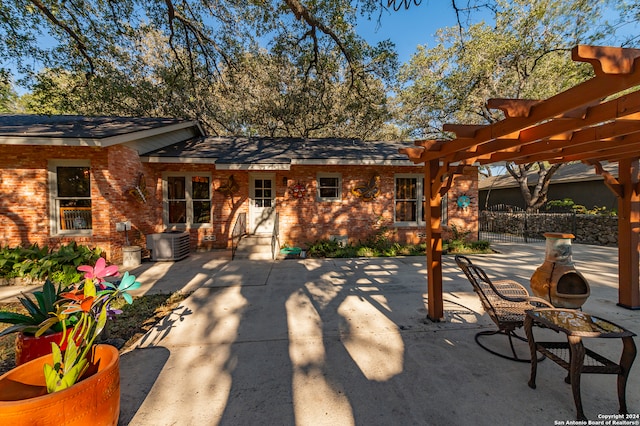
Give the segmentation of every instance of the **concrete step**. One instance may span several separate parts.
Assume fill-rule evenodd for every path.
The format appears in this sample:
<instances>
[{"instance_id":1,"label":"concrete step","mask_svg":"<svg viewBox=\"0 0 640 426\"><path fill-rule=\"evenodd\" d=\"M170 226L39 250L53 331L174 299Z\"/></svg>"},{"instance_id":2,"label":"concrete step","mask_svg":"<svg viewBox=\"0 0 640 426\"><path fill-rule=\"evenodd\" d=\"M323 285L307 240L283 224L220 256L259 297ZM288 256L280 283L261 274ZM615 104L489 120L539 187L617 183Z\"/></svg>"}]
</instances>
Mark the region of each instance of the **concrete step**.
<instances>
[{"instance_id":1,"label":"concrete step","mask_svg":"<svg viewBox=\"0 0 640 426\"><path fill-rule=\"evenodd\" d=\"M236 250L234 259L270 260L272 260L271 235L248 235L241 239ZM276 247L276 251L280 248Z\"/></svg>"}]
</instances>

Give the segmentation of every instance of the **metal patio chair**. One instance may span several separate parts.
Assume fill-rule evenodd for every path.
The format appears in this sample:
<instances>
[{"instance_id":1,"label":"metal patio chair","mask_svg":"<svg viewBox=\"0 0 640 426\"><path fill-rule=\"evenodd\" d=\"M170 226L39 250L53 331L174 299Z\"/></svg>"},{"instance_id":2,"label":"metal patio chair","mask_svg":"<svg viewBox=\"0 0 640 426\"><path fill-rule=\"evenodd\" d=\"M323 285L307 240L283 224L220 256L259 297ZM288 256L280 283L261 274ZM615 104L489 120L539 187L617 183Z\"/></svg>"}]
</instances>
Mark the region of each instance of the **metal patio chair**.
<instances>
[{"instance_id":1,"label":"metal patio chair","mask_svg":"<svg viewBox=\"0 0 640 426\"><path fill-rule=\"evenodd\" d=\"M521 362L531 362L530 358L519 358L513 344L513 338L527 343L527 339L517 334L515 330L524 326L525 311L541 307L554 307L547 301L537 297L530 296L525 287L512 280L501 280L492 282L481 268L475 265L465 256L456 255L455 260L470 282L481 301L483 308L497 326L497 330L482 331L475 334L475 341L484 349L495 355L508 359ZM508 337L512 356L495 351L481 342L481 337L504 333Z\"/></svg>"}]
</instances>

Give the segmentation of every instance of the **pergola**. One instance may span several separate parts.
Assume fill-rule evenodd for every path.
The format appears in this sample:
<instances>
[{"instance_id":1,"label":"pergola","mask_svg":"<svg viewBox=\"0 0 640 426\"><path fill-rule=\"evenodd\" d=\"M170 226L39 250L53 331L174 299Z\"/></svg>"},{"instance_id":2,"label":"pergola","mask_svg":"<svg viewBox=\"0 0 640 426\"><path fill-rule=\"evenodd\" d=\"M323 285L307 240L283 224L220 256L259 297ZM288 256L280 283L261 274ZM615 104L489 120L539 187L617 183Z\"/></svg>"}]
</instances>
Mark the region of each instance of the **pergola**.
<instances>
[{"instance_id":1,"label":"pergola","mask_svg":"<svg viewBox=\"0 0 640 426\"><path fill-rule=\"evenodd\" d=\"M465 166L510 161L517 163L544 161L553 163L579 161L592 166L618 198L619 305L631 309L640 309L639 239L640 226L640 49L578 45L572 49L572 60L591 63L595 77L545 100L511 99L489 99L488 108L503 110L505 116L503 120L487 125L446 124L443 129L456 135L454 140L422 140L414 142L416 146L401 149L415 164L425 163L425 194L430 207L425 210L427 238L428 300L428 317L435 321L443 319L442 266L442 232L440 213L441 198L450 188L453 175L460 173ZM619 174L618 179L604 171L601 165L602 161L619 162Z\"/></svg>"}]
</instances>

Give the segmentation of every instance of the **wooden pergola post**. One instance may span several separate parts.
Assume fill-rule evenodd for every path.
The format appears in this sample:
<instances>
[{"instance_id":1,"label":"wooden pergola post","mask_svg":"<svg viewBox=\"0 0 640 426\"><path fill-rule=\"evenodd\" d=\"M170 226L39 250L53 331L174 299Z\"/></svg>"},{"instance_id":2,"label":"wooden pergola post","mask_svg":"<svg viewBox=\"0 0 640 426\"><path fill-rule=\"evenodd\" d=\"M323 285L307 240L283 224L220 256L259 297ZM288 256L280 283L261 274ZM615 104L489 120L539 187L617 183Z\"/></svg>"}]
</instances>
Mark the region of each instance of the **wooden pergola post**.
<instances>
[{"instance_id":1,"label":"wooden pergola post","mask_svg":"<svg viewBox=\"0 0 640 426\"><path fill-rule=\"evenodd\" d=\"M440 166L438 159L425 162L425 185L424 192L427 203L425 214L428 247L426 251L427 260L428 282L428 318L433 321L441 321L444 317L443 303L442 270L442 236L441 213L441 197L440 189L442 185L438 179Z\"/></svg>"},{"instance_id":2,"label":"wooden pergola post","mask_svg":"<svg viewBox=\"0 0 640 426\"><path fill-rule=\"evenodd\" d=\"M640 210L639 159L624 159L619 161L619 175L618 180L621 186L621 195L618 199L618 240L619 262L619 300L618 305L632 309L640 309L640 274L639 270L640 260Z\"/></svg>"}]
</instances>

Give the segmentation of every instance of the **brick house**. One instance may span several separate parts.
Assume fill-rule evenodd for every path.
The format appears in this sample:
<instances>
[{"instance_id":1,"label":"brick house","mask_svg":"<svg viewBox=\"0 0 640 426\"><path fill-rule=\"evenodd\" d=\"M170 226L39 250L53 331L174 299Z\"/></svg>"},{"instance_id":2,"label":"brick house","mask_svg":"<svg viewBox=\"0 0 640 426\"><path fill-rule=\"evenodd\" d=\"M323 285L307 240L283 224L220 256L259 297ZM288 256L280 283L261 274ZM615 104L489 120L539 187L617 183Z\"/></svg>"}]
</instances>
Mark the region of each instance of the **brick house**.
<instances>
[{"instance_id":1,"label":"brick house","mask_svg":"<svg viewBox=\"0 0 640 426\"><path fill-rule=\"evenodd\" d=\"M389 237L401 243L424 243L425 225L422 219L422 197L423 167L415 165L397 150L412 144L408 142L366 142L342 139L247 138L222 138L206 136L197 122L169 119L146 118L0 115L0 211L1 245L6 246L37 244L53 247L71 241L104 249L110 261L117 262L122 259L122 247L128 245L146 246L147 235L173 231L188 232L191 251L229 248L233 228L239 217L245 217L247 233L272 233L277 218L280 242L303 247L317 239L336 238L352 242L368 238L386 228ZM477 169L468 166L462 175L456 176L443 204L443 222L477 235L478 193ZM122 222L130 222L131 230L121 232Z\"/></svg>"}]
</instances>

